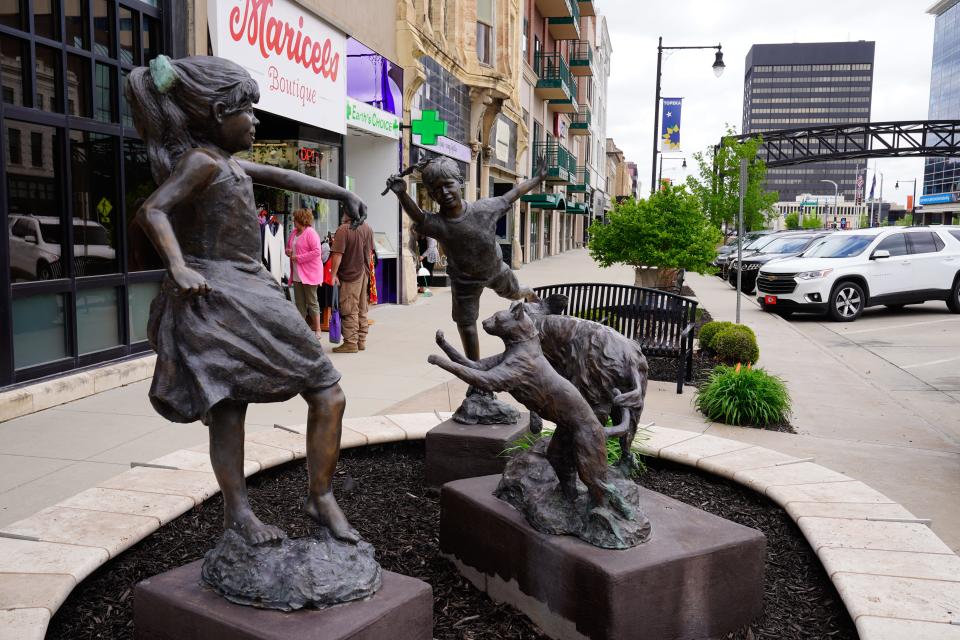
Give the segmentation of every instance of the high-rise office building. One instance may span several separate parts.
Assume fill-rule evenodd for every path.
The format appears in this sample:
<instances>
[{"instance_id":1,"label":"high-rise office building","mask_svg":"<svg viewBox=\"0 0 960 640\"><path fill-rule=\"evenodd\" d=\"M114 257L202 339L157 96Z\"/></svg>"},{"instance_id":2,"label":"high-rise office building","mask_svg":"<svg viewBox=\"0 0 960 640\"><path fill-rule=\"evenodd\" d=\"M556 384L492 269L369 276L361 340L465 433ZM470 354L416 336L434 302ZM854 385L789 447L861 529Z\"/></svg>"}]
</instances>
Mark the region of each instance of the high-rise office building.
<instances>
[{"instance_id":1,"label":"high-rise office building","mask_svg":"<svg viewBox=\"0 0 960 640\"><path fill-rule=\"evenodd\" d=\"M960 0L941 0L928 9L927 13L935 16L934 41L928 119L933 120L960 120ZM953 158L935 158L927 158L925 165L923 191L919 202L923 205L924 221L928 223L952 223L960 219L960 160Z\"/></svg>"},{"instance_id":2,"label":"high-rise office building","mask_svg":"<svg viewBox=\"0 0 960 640\"><path fill-rule=\"evenodd\" d=\"M786 129L870 122L875 42L859 42L768 44L753 45L746 56L744 88L743 133L757 133ZM779 192L780 201L791 201L801 194L833 194L833 187L821 180L832 180L839 184L839 193L852 201L855 197L857 171L864 169L864 159L822 162L768 169L765 189Z\"/></svg>"}]
</instances>

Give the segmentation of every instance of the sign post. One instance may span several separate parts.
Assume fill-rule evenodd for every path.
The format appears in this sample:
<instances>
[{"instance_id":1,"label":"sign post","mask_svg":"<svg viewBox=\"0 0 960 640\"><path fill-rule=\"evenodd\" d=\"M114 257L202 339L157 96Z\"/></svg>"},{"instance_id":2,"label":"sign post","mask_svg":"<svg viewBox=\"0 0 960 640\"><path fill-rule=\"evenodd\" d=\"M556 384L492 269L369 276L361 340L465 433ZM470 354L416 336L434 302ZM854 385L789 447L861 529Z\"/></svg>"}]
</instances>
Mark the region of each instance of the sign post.
<instances>
[{"instance_id":1,"label":"sign post","mask_svg":"<svg viewBox=\"0 0 960 640\"><path fill-rule=\"evenodd\" d=\"M739 201L738 224L737 259L737 275L736 292L737 296L736 313L736 323L740 325L741 313L741 303L742 291L741 287L743 270L742 257L744 226L744 200L747 186L748 176L748 165L746 159L741 159L740 166Z\"/></svg>"}]
</instances>

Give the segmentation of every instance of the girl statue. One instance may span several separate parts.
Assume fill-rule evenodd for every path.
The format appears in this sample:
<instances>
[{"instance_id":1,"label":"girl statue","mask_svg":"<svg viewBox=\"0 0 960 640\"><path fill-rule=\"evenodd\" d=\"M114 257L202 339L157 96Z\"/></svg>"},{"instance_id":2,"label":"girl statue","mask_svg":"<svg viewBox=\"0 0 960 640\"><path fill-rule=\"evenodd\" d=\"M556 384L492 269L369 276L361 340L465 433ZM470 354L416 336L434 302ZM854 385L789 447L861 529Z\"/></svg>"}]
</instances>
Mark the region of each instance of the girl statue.
<instances>
[{"instance_id":1,"label":"girl statue","mask_svg":"<svg viewBox=\"0 0 960 640\"><path fill-rule=\"evenodd\" d=\"M262 523L250 509L243 472L245 411L250 402L282 402L299 393L308 403L307 454L309 489L304 510L339 539L351 542L360 540L332 495L331 482L338 457L345 397L338 383L340 376L322 350L321 344L262 264L252 182L342 202L354 225L366 218L366 206L357 196L334 184L292 171L233 159L232 154L252 148L258 123L252 106L260 99L258 85L244 69L232 61L206 55L175 60L162 56L131 72L125 88L137 130L146 143L154 180L160 185L136 213L162 258L167 271L160 292L150 308L148 338L158 357L149 398L163 417L180 424L201 420L209 427L211 462L224 498L225 527L235 530L251 545L285 538L281 529Z\"/></svg>"}]
</instances>

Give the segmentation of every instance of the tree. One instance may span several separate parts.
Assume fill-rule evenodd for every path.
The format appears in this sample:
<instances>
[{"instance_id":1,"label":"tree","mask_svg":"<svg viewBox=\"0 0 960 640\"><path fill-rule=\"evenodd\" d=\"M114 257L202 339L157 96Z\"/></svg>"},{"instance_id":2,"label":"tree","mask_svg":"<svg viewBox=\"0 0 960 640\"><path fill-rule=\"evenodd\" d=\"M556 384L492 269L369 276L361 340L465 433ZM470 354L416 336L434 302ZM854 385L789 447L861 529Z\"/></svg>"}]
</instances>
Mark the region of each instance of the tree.
<instances>
[{"instance_id":1,"label":"tree","mask_svg":"<svg viewBox=\"0 0 960 640\"><path fill-rule=\"evenodd\" d=\"M740 159L748 160L748 182L744 200L744 227L746 231L759 229L765 226L773 205L779 198L778 192L765 191L762 184L766 175L766 163L756 156L763 139L759 136L740 142L732 138L736 131L728 127L727 135L719 147L712 147L693 156L698 165L699 177L688 176L687 185L691 192L698 197L707 216L715 227L735 230L739 207Z\"/></svg>"},{"instance_id":2,"label":"tree","mask_svg":"<svg viewBox=\"0 0 960 640\"><path fill-rule=\"evenodd\" d=\"M684 188L666 185L647 199L636 201L631 199L618 204L608 217L607 225L596 221L589 228L590 239L589 248L592 257L604 268L619 263L636 267L645 266L667 269L683 269L704 273L716 255L716 248L722 236L704 215L699 199Z\"/></svg>"},{"instance_id":3,"label":"tree","mask_svg":"<svg viewBox=\"0 0 960 640\"><path fill-rule=\"evenodd\" d=\"M800 220L798 212L790 212L785 217L785 225L788 230L796 230L800 228Z\"/></svg>"}]
</instances>

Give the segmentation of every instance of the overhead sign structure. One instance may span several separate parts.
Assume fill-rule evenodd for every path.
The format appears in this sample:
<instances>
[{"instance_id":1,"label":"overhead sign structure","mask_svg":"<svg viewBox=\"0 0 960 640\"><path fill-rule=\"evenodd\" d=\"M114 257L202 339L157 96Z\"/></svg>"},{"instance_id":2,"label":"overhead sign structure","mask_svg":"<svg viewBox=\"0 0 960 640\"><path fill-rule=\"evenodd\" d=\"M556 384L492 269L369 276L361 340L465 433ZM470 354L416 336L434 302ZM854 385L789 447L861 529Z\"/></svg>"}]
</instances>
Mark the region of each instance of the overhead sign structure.
<instances>
[{"instance_id":1,"label":"overhead sign structure","mask_svg":"<svg viewBox=\"0 0 960 640\"><path fill-rule=\"evenodd\" d=\"M661 126L661 152L671 152L680 151L680 128L682 104L682 98L662 98L663 104Z\"/></svg>"},{"instance_id":2,"label":"overhead sign structure","mask_svg":"<svg viewBox=\"0 0 960 640\"><path fill-rule=\"evenodd\" d=\"M243 66L259 84L261 96L257 107L262 110L342 134L346 133L345 105L346 101L346 39L343 34L289 0L208 0L208 17L214 54L234 61Z\"/></svg>"},{"instance_id":3,"label":"overhead sign structure","mask_svg":"<svg viewBox=\"0 0 960 640\"><path fill-rule=\"evenodd\" d=\"M347 96L346 103L346 122L348 127L364 131L369 133L394 139L399 139L401 134L401 123L400 118L393 114L354 99Z\"/></svg>"}]
</instances>

